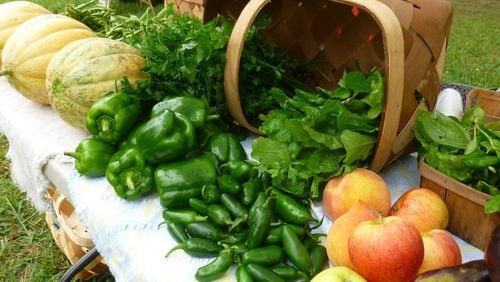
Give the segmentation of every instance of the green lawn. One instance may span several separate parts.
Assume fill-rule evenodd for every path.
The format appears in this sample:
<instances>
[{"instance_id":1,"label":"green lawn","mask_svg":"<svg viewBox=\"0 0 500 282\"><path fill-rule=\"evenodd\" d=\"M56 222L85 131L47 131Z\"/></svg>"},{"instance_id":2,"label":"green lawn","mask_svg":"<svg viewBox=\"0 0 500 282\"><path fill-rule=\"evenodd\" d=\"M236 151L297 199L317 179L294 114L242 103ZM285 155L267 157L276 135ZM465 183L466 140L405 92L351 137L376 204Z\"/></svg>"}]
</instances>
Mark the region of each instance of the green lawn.
<instances>
[{"instance_id":1,"label":"green lawn","mask_svg":"<svg viewBox=\"0 0 500 282\"><path fill-rule=\"evenodd\" d=\"M5 156L8 146L6 138L0 135L0 260L4 264L0 268L0 281L58 281L70 264L55 245L44 220L44 216L36 212L25 197L10 179L9 162ZM500 37L498 33L500 29L500 0L451 0L454 6L454 19L446 59L443 82L459 83L481 87L492 88L500 87ZM119 7L123 13L137 13L146 7L137 1L118 2L114 1L115 7ZM62 11L67 3L83 2L74 0L59 1L47 0L37 0L36 2L57 12ZM104 276L99 280L109 280L109 276ZM0 0L0 4L9 1Z\"/></svg>"}]
</instances>

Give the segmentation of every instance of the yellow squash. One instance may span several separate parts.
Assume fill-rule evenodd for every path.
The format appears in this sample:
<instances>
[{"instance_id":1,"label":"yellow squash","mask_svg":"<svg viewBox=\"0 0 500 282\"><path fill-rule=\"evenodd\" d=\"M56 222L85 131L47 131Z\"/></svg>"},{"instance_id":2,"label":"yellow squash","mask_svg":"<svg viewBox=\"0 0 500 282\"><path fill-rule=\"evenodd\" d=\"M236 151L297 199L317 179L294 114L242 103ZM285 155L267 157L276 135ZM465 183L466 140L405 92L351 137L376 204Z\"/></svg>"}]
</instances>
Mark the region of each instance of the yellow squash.
<instances>
[{"instance_id":1,"label":"yellow squash","mask_svg":"<svg viewBox=\"0 0 500 282\"><path fill-rule=\"evenodd\" d=\"M95 34L85 25L67 16L51 14L34 17L26 21L17 28L12 34L7 41L2 52L2 73L7 75L11 84L22 94L27 98L35 102L43 104L49 104L47 92L45 85L46 73L47 65L56 52L60 50L69 43L82 38L95 37Z\"/></svg>"},{"instance_id":2,"label":"yellow squash","mask_svg":"<svg viewBox=\"0 0 500 282\"><path fill-rule=\"evenodd\" d=\"M53 57L47 69L47 75L46 86L49 91L50 104L63 120L75 127L83 129L85 118L91 105L105 95L117 88L119 81L126 77L134 86L136 81L146 79L145 75L141 70L144 66L144 61L137 49L123 42L104 38L88 38L73 42L65 47Z\"/></svg>"},{"instance_id":3,"label":"yellow squash","mask_svg":"<svg viewBox=\"0 0 500 282\"><path fill-rule=\"evenodd\" d=\"M1 64L1 54L4 46L7 40L11 35L18 27L20 25L26 21L36 16L47 14L51 13L43 7L37 4L31 2L25 1L14 1L12 2L8 2L0 5L0 66Z\"/></svg>"}]
</instances>

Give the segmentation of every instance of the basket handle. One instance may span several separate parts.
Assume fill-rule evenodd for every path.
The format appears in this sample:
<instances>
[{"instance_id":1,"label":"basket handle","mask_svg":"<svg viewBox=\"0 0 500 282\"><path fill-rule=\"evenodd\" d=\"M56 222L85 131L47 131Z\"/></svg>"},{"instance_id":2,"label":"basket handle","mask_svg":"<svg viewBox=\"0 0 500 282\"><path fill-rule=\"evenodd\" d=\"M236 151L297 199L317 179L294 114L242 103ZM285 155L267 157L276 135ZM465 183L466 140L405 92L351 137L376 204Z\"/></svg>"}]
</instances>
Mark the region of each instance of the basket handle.
<instances>
[{"instance_id":1,"label":"basket handle","mask_svg":"<svg viewBox=\"0 0 500 282\"><path fill-rule=\"evenodd\" d=\"M401 112L403 98L404 80L404 41L400 23L393 11L387 6L379 1L367 0L330 0L336 2L356 6L368 12L381 28L383 38L386 61L385 77L386 81L386 93L384 101L384 109L390 109L389 111L385 110L382 115L377 145L370 168L376 171L380 170L387 162L391 154L393 145L396 140ZM226 53L226 60L224 78L224 85L226 100L230 112L236 122L257 134L263 133L248 123L242 111L239 94L239 67L246 36L257 15L270 0L250 0L239 16L230 37Z\"/></svg>"}]
</instances>

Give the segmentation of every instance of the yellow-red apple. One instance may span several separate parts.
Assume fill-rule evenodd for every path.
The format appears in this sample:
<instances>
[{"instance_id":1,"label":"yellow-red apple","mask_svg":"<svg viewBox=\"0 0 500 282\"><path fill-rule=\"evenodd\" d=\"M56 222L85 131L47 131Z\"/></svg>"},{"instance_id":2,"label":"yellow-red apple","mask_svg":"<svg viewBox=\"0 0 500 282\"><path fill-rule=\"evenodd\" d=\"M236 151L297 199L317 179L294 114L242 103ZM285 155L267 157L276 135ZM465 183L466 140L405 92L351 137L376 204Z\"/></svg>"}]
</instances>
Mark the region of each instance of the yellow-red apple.
<instances>
[{"instance_id":1,"label":"yellow-red apple","mask_svg":"<svg viewBox=\"0 0 500 282\"><path fill-rule=\"evenodd\" d=\"M448 224L449 216L448 210L446 205L439 195L430 189L422 188L414 188L404 193L396 202L395 202L391 208L389 215L394 216L398 216L404 218L410 222L422 233L435 229L445 229Z\"/></svg>"},{"instance_id":2,"label":"yellow-red apple","mask_svg":"<svg viewBox=\"0 0 500 282\"><path fill-rule=\"evenodd\" d=\"M422 234L422 236L424 247L424 258L419 270L418 273L423 273L427 271L462 264L462 259L460 249L453 237L446 231L441 229L434 229L430 231Z\"/></svg>"},{"instance_id":3,"label":"yellow-red apple","mask_svg":"<svg viewBox=\"0 0 500 282\"><path fill-rule=\"evenodd\" d=\"M356 168L356 169L344 175L330 179L326 185L323 194L323 208L325 213L331 220L335 220L340 216L345 213L360 199L384 216L388 214L391 204L391 200L389 190L387 185L382 177L373 171L362 168Z\"/></svg>"},{"instance_id":4,"label":"yellow-red apple","mask_svg":"<svg viewBox=\"0 0 500 282\"><path fill-rule=\"evenodd\" d=\"M356 226L360 223L369 220L373 220L378 218L378 213L361 200L360 200L352 206L351 209L334 221L329 230L326 240L326 244L327 254L330 261L334 266L345 266L354 269L354 266L349 256L348 245L348 240Z\"/></svg>"},{"instance_id":5,"label":"yellow-red apple","mask_svg":"<svg viewBox=\"0 0 500 282\"><path fill-rule=\"evenodd\" d=\"M335 267L328 268L319 273L312 278L311 282L366 282L366 280L360 275L351 269L347 267L341 266L333 266Z\"/></svg>"},{"instance_id":6,"label":"yellow-red apple","mask_svg":"<svg viewBox=\"0 0 500 282\"><path fill-rule=\"evenodd\" d=\"M416 275L421 265L424 255L424 249L422 237L418 231L411 223L400 217L390 216L384 218L380 216L377 220L366 221L359 224L353 231L348 244L349 254L357 272L370 282L384 282L411 281Z\"/></svg>"}]
</instances>

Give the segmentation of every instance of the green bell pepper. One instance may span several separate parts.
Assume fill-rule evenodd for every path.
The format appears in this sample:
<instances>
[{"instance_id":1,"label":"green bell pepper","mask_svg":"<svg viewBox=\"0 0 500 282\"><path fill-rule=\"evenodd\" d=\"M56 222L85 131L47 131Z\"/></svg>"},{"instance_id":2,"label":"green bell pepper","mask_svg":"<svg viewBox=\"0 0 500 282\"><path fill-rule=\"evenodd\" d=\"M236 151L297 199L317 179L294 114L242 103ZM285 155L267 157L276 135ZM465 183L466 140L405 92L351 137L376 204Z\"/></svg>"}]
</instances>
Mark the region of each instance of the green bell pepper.
<instances>
[{"instance_id":1,"label":"green bell pepper","mask_svg":"<svg viewBox=\"0 0 500 282\"><path fill-rule=\"evenodd\" d=\"M195 145L195 131L193 126L189 119L183 115L167 109L151 118L139 127L135 133L136 137L137 143L144 157L148 162L156 164L157 163L170 162L184 157Z\"/></svg>"},{"instance_id":2,"label":"green bell pepper","mask_svg":"<svg viewBox=\"0 0 500 282\"><path fill-rule=\"evenodd\" d=\"M151 116L153 116L161 113L167 109L181 114L187 117L192 123L195 128L203 128L207 121L215 119L219 117L218 115L209 115L209 106L205 101L195 97L189 96L166 96L163 100L154 105L151 111Z\"/></svg>"},{"instance_id":3,"label":"green bell pepper","mask_svg":"<svg viewBox=\"0 0 500 282\"><path fill-rule=\"evenodd\" d=\"M110 143L117 143L126 137L128 133L137 121L140 111L140 107L139 102L128 95L120 92L114 92L103 97L94 103L91 107L86 117L85 124L87 129L91 134L104 141Z\"/></svg>"},{"instance_id":4,"label":"green bell pepper","mask_svg":"<svg viewBox=\"0 0 500 282\"><path fill-rule=\"evenodd\" d=\"M113 145L93 137L81 139L74 152L64 152L65 155L75 158L75 168L82 175L90 177L99 177L105 175L105 171L109 161L116 150Z\"/></svg>"},{"instance_id":5,"label":"green bell pepper","mask_svg":"<svg viewBox=\"0 0 500 282\"><path fill-rule=\"evenodd\" d=\"M134 200L139 198L144 194L153 189L154 185L154 181L153 174L154 170L152 166L147 163L143 157L137 146L122 146L119 151L114 154L109 163L106 169L106 177L108 181L113 187L117 195L122 198L128 200Z\"/></svg>"},{"instance_id":6,"label":"green bell pepper","mask_svg":"<svg viewBox=\"0 0 500 282\"><path fill-rule=\"evenodd\" d=\"M201 190L204 185L214 185L217 181L217 171L213 161L210 157L204 156L159 165L154 172L154 180L160 195L160 203L165 207L179 206L183 204L187 204L190 198L201 196Z\"/></svg>"},{"instance_id":7,"label":"green bell pepper","mask_svg":"<svg viewBox=\"0 0 500 282\"><path fill-rule=\"evenodd\" d=\"M243 147L236 136L234 134L226 132L218 133L211 136L207 142L206 149L209 152L215 155L221 164L227 163L228 161L237 160L243 160L247 159L246 153Z\"/></svg>"}]
</instances>

